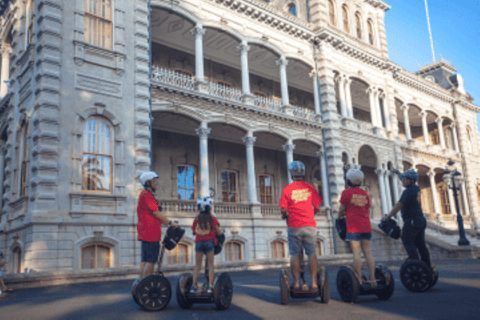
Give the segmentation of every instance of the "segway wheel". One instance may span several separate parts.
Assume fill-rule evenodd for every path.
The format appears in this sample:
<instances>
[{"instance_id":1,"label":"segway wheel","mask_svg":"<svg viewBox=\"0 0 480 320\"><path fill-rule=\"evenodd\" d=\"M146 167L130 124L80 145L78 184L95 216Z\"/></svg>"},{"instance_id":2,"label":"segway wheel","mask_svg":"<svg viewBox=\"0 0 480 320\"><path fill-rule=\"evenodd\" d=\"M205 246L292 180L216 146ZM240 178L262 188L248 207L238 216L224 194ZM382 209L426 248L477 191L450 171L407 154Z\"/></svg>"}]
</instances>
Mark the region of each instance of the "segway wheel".
<instances>
[{"instance_id":1,"label":"segway wheel","mask_svg":"<svg viewBox=\"0 0 480 320\"><path fill-rule=\"evenodd\" d=\"M137 292L138 285L140 281L140 277L138 277L134 282L132 286L132 297L136 304L139 305L137 298L136 292Z\"/></svg>"},{"instance_id":2,"label":"segway wheel","mask_svg":"<svg viewBox=\"0 0 480 320\"><path fill-rule=\"evenodd\" d=\"M376 295L379 299L384 300L388 300L393 295L395 288L395 281L391 272L386 266L378 265L380 266L376 266L375 271L375 278L380 281L378 281L377 285L380 284L385 285L385 289L381 291L376 293Z\"/></svg>"},{"instance_id":3,"label":"segway wheel","mask_svg":"<svg viewBox=\"0 0 480 320\"><path fill-rule=\"evenodd\" d=\"M137 299L139 304L144 310L149 311L159 311L165 309L170 301L171 297L171 287L169 281L165 277L157 275L152 275L143 279L139 284L137 290Z\"/></svg>"},{"instance_id":4,"label":"segway wheel","mask_svg":"<svg viewBox=\"0 0 480 320\"><path fill-rule=\"evenodd\" d=\"M177 283L176 292L176 299L179 306L183 309L190 309L193 305L194 303L190 301L187 297L187 293L188 293L192 285L193 279L192 275L190 273L186 273L182 275L181 275Z\"/></svg>"},{"instance_id":5,"label":"segway wheel","mask_svg":"<svg viewBox=\"0 0 480 320\"><path fill-rule=\"evenodd\" d=\"M416 260L410 260L403 264L400 270L400 278L402 283L408 291L417 292L423 292L429 289L434 281L434 275L431 269L427 264L422 261Z\"/></svg>"},{"instance_id":6,"label":"segway wheel","mask_svg":"<svg viewBox=\"0 0 480 320\"><path fill-rule=\"evenodd\" d=\"M328 273L325 267L320 267L317 273L317 282L319 293L320 298L322 303L328 303L330 299L330 286L329 282Z\"/></svg>"},{"instance_id":7,"label":"segway wheel","mask_svg":"<svg viewBox=\"0 0 480 320\"><path fill-rule=\"evenodd\" d=\"M431 266L432 265L431 269L433 273L434 277L434 278L429 288L429 289L433 287L437 283L439 275L438 277L438 271L435 265L432 262Z\"/></svg>"},{"instance_id":8,"label":"segway wheel","mask_svg":"<svg viewBox=\"0 0 480 320\"><path fill-rule=\"evenodd\" d=\"M342 266L337 274L337 280L336 278L337 286L337 290L339 294L343 301L348 302L355 302L359 294L360 290L360 285L358 280L354 274L354 270L349 267Z\"/></svg>"},{"instance_id":9,"label":"segway wheel","mask_svg":"<svg viewBox=\"0 0 480 320\"><path fill-rule=\"evenodd\" d=\"M218 310L225 310L229 308L233 295L233 285L230 276L224 272L218 278L214 285L213 296L214 302Z\"/></svg>"},{"instance_id":10,"label":"segway wheel","mask_svg":"<svg viewBox=\"0 0 480 320\"><path fill-rule=\"evenodd\" d=\"M282 305L287 305L289 302L290 295L289 280L288 271L283 269L281 270L280 271L279 277L280 283L280 300Z\"/></svg>"}]
</instances>

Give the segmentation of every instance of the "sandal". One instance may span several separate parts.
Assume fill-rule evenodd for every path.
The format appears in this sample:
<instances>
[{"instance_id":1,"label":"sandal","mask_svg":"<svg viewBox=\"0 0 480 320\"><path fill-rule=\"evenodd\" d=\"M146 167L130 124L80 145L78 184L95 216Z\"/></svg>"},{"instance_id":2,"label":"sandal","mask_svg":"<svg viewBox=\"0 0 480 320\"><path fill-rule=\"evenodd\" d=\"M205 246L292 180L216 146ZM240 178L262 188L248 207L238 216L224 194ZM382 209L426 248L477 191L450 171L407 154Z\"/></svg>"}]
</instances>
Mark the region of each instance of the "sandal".
<instances>
[{"instance_id":1,"label":"sandal","mask_svg":"<svg viewBox=\"0 0 480 320\"><path fill-rule=\"evenodd\" d=\"M318 289L318 285L316 284L312 284L311 287L312 292L313 291L317 291Z\"/></svg>"},{"instance_id":2,"label":"sandal","mask_svg":"<svg viewBox=\"0 0 480 320\"><path fill-rule=\"evenodd\" d=\"M195 286L191 286L189 293L193 294L197 293L197 287Z\"/></svg>"},{"instance_id":3,"label":"sandal","mask_svg":"<svg viewBox=\"0 0 480 320\"><path fill-rule=\"evenodd\" d=\"M292 284L291 287L293 290L299 290L300 289L300 285L298 284L296 285Z\"/></svg>"},{"instance_id":4,"label":"sandal","mask_svg":"<svg viewBox=\"0 0 480 320\"><path fill-rule=\"evenodd\" d=\"M209 286L207 290L207 293L210 294L213 292L213 286Z\"/></svg>"}]
</instances>

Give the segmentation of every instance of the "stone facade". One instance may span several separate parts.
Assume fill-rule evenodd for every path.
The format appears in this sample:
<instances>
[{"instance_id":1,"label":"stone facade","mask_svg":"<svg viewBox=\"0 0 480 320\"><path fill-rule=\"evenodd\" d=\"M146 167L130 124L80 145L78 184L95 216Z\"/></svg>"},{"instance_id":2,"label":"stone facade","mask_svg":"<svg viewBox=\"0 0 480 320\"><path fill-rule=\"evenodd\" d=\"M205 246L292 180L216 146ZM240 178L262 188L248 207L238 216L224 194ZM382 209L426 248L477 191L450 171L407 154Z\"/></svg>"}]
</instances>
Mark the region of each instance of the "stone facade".
<instances>
[{"instance_id":1,"label":"stone facade","mask_svg":"<svg viewBox=\"0 0 480 320\"><path fill-rule=\"evenodd\" d=\"M413 167L421 174L422 200L427 217L449 228L456 228L454 199L442 179L446 162L452 158L465 179L461 186L461 210L468 228L479 228L480 165L476 113L480 110L463 88L463 82L452 65L442 60L421 68L414 75L389 60L384 19L390 7L384 1L322 0L297 1L209 0L111 0L100 20L106 25L100 38L98 30L92 31L92 21L102 15L87 5L95 0L11 0L3 7L0 22L1 55L0 148L1 211L0 216L0 248L7 258L7 273L78 270L98 266L115 268L139 266L141 245L136 240L136 201L141 188L137 177L151 168L161 176L156 196L164 213L188 229L196 215L194 199L214 192L215 213L226 232L228 246L216 259L223 263L267 261L288 255L285 221L281 220L278 203L282 188L290 182L286 164L295 159L306 163L307 181L315 185L324 200L318 219L318 255L350 252L348 247L334 236L332 218L337 215L339 198L345 187L344 173L350 168L360 168L366 173L365 186L372 200L371 218L376 220L391 210L402 189L393 172ZM194 264L194 237L189 229L179 250L169 255L164 264Z\"/></svg>"}]
</instances>

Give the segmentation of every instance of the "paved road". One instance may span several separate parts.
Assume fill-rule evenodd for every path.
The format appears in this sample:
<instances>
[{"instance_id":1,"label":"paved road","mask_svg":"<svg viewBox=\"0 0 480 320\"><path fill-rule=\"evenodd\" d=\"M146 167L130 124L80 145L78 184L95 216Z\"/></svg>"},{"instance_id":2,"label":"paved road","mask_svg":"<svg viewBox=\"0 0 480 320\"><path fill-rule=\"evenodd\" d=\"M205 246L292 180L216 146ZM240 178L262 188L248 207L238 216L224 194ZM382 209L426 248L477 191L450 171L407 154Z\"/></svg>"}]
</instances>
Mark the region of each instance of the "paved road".
<instances>
[{"instance_id":1,"label":"paved road","mask_svg":"<svg viewBox=\"0 0 480 320\"><path fill-rule=\"evenodd\" d=\"M331 302L327 305L311 300L290 300L290 305L284 306L279 304L278 270L246 271L230 273L234 284L234 297L230 309L225 311L217 311L213 305L194 305L192 309L187 311L180 309L176 302L174 292L170 304L164 311L152 313L144 312L132 299L129 291L132 281L83 284L19 290L0 300L0 319L63 319L67 320L80 319L219 319L314 319L326 317L330 319L460 319L480 319L480 260L441 260L436 262L440 277L436 286L426 293L413 293L406 290L399 280L399 272L400 262L385 263L393 272L396 282L396 291L389 301L380 301L374 296L360 296L355 304L343 303L338 294L335 281L338 266L327 266L331 285ZM174 290L178 277L172 275L169 279Z\"/></svg>"}]
</instances>

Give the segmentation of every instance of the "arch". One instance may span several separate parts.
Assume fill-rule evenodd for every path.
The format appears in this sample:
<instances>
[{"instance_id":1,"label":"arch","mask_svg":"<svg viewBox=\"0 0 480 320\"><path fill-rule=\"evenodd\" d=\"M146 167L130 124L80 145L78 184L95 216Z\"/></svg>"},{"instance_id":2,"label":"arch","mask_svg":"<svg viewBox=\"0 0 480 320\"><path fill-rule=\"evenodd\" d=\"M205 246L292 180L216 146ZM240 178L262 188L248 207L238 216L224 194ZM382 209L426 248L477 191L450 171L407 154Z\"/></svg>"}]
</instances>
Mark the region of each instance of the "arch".
<instances>
[{"instance_id":1,"label":"arch","mask_svg":"<svg viewBox=\"0 0 480 320\"><path fill-rule=\"evenodd\" d=\"M302 55L298 54L298 51L296 52L285 53L285 57L289 62L293 60L297 60L297 61L305 64L313 69L314 69L315 65L314 61L309 59L306 55Z\"/></svg>"},{"instance_id":2,"label":"arch","mask_svg":"<svg viewBox=\"0 0 480 320\"><path fill-rule=\"evenodd\" d=\"M305 133L294 133L296 134L292 134L291 137L292 142L299 140L304 140L313 143L317 145L319 149L322 149L323 147L322 142L323 144L323 140L319 137L308 135L310 136L305 136Z\"/></svg>"},{"instance_id":3,"label":"arch","mask_svg":"<svg viewBox=\"0 0 480 320\"><path fill-rule=\"evenodd\" d=\"M272 245L275 242L279 242L283 243L285 257L282 258L286 258L289 256L288 239L287 240L285 236L278 235L274 237L271 237L268 241L268 245L267 243L268 248L269 254L268 253L269 258L274 259L282 259L280 258L273 258Z\"/></svg>"},{"instance_id":4,"label":"arch","mask_svg":"<svg viewBox=\"0 0 480 320\"><path fill-rule=\"evenodd\" d=\"M267 40L267 41L264 40L260 38L245 36L245 41L249 44L254 44L265 48L277 54L279 57L286 56L285 51L284 51L278 46Z\"/></svg>"},{"instance_id":5,"label":"arch","mask_svg":"<svg viewBox=\"0 0 480 320\"><path fill-rule=\"evenodd\" d=\"M374 168L381 168L380 161L380 159L378 151L372 146L368 144L363 144L365 145L361 145L357 150L356 153L358 156L358 163L361 165L366 165L361 163L361 162L365 162L369 164L373 164L372 161L364 158L366 156L361 156L361 154L362 150L367 152L371 152L373 154L374 158Z\"/></svg>"},{"instance_id":6,"label":"arch","mask_svg":"<svg viewBox=\"0 0 480 320\"><path fill-rule=\"evenodd\" d=\"M238 128L244 131L247 133L252 130L249 124L243 121L235 119L235 121L229 117L227 116L220 116L216 117L212 117L210 121L206 121L207 125L216 123L220 123L230 125Z\"/></svg>"},{"instance_id":7,"label":"arch","mask_svg":"<svg viewBox=\"0 0 480 320\"><path fill-rule=\"evenodd\" d=\"M353 163L353 158L351 154L348 150L344 149L343 151L342 149L342 162L343 160L343 154L347 155L346 156L347 162L347 164L353 164L354 162Z\"/></svg>"},{"instance_id":8,"label":"arch","mask_svg":"<svg viewBox=\"0 0 480 320\"><path fill-rule=\"evenodd\" d=\"M158 0L151 0L150 5L153 12L153 9L157 8L164 9L167 11L173 12L178 14L184 17L189 20L193 23L198 25L202 25L202 20L199 15L195 14L195 13L184 6L182 2L175 2L175 4L171 3L173 4L168 3Z\"/></svg>"},{"instance_id":9,"label":"arch","mask_svg":"<svg viewBox=\"0 0 480 320\"><path fill-rule=\"evenodd\" d=\"M260 126L253 130L251 130L253 134L263 132L275 134L279 136L288 141L289 140L291 140L291 135L286 131L276 126L260 125L262 126Z\"/></svg>"},{"instance_id":10,"label":"arch","mask_svg":"<svg viewBox=\"0 0 480 320\"><path fill-rule=\"evenodd\" d=\"M286 6L285 6L287 10L288 13L296 17L299 17L299 6L297 6L296 1L292 0L288 0Z\"/></svg>"},{"instance_id":11,"label":"arch","mask_svg":"<svg viewBox=\"0 0 480 320\"><path fill-rule=\"evenodd\" d=\"M157 112L172 113L182 115L191 119L199 123L204 122L207 118L206 114L202 114L196 109L192 109L179 105L173 103L166 105L158 102L152 101L152 113Z\"/></svg>"},{"instance_id":12,"label":"arch","mask_svg":"<svg viewBox=\"0 0 480 320\"><path fill-rule=\"evenodd\" d=\"M240 42L244 42L247 41L245 35L244 35L237 30L227 25L222 24L217 20L204 20L202 27L205 28L216 29L220 31L225 32Z\"/></svg>"},{"instance_id":13,"label":"arch","mask_svg":"<svg viewBox=\"0 0 480 320\"><path fill-rule=\"evenodd\" d=\"M83 247L92 244L103 244L109 246L112 253L112 263L111 268L119 267L120 256L121 248L121 242L114 238L106 236L91 236L82 238L78 240L74 243L74 249L73 266L74 270L81 270L81 251Z\"/></svg>"},{"instance_id":14,"label":"arch","mask_svg":"<svg viewBox=\"0 0 480 320\"><path fill-rule=\"evenodd\" d=\"M77 113L77 116L75 120L73 132L77 134L83 134L83 129L84 121L93 116L102 116L109 120L115 129L115 135L119 134L121 130L121 122L117 119L119 119L112 110L104 105L98 105L94 107L87 107Z\"/></svg>"},{"instance_id":15,"label":"arch","mask_svg":"<svg viewBox=\"0 0 480 320\"><path fill-rule=\"evenodd\" d=\"M229 262L243 261L247 260L247 258L245 254L247 251L245 247L245 242L237 238L239 237L233 237L230 239L226 239L224 244L223 255L224 261ZM228 260L226 259L227 255L227 245L230 243L236 243L240 244L240 255L241 255L239 260Z\"/></svg>"},{"instance_id":16,"label":"arch","mask_svg":"<svg viewBox=\"0 0 480 320\"><path fill-rule=\"evenodd\" d=\"M360 82L370 88L371 87L374 85L370 83L370 80L362 75L356 74L353 75L347 75L352 81L355 80Z\"/></svg>"}]
</instances>

